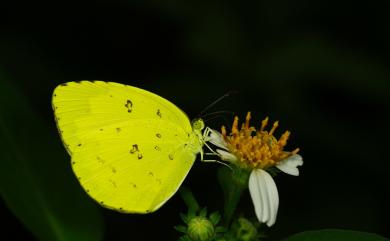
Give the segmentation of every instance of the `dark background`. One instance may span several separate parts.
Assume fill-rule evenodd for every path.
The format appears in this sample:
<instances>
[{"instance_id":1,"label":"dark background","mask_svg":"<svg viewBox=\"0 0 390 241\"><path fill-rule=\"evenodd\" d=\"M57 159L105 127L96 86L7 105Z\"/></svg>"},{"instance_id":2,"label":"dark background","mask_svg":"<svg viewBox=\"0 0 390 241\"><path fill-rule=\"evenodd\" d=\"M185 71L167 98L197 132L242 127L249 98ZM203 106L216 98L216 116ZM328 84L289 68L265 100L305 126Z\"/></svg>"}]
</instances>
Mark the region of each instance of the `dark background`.
<instances>
[{"instance_id":1,"label":"dark background","mask_svg":"<svg viewBox=\"0 0 390 241\"><path fill-rule=\"evenodd\" d=\"M192 118L215 99L232 89L239 92L222 101L210 111L226 110L233 111L243 118L247 110L253 111L254 121L258 123L266 116L280 121L279 136L285 128L292 131L289 150L300 147L304 162L300 178L280 174L276 179L280 197L280 207L276 225L269 232L269 240L275 240L303 230L329 228L341 228L372 232L390 237L389 183L390 165L388 146L389 128L390 49L388 1L353 2L345 1L219 1L206 2L190 1L101 1L10 2L0 8L0 70L22 95L28 107L39 116L49 131L52 142L60 143L51 108L51 94L56 85L67 81L82 80L108 80L141 87L169 99L180 107ZM186 210L181 198L177 195L157 212L150 215L125 215L100 208L105 220L105 240L155 240L159 239L176 240L177 234L172 227L181 223L178 213ZM200 203L214 210L222 208L223 198L215 176L218 165L196 162L185 183L192 188ZM32 236L6 206L5 202L1 201L2 234L34 241ZM243 212L250 216L254 213L247 193L241 203ZM226 122L221 118L207 124L215 128ZM55 154L62 158L68 159L65 149L60 148ZM38 151L44 158L46 151L44 146ZM13 103L0 103L12 109ZM36 141L41 142L38 134ZM66 175L72 175L69 169Z\"/></svg>"}]
</instances>

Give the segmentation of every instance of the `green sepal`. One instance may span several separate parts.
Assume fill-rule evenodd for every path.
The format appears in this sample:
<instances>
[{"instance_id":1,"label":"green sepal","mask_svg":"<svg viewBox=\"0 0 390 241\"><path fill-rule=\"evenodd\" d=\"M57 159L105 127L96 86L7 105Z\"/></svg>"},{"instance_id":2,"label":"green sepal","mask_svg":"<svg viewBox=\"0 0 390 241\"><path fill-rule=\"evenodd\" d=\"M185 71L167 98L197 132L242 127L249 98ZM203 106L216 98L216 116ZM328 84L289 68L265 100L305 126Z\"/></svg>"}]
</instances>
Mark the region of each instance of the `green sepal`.
<instances>
[{"instance_id":1,"label":"green sepal","mask_svg":"<svg viewBox=\"0 0 390 241\"><path fill-rule=\"evenodd\" d=\"M182 236L177 240L180 241L193 241L186 235Z\"/></svg>"},{"instance_id":2,"label":"green sepal","mask_svg":"<svg viewBox=\"0 0 390 241\"><path fill-rule=\"evenodd\" d=\"M282 171L276 167L271 167L265 170L273 177L275 177Z\"/></svg>"},{"instance_id":3,"label":"green sepal","mask_svg":"<svg viewBox=\"0 0 390 241\"><path fill-rule=\"evenodd\" d=\"M186 233L187 231L187 227L182 225L176 225L178 226L174 226L174 229L179 232Z\"/></svg>"},{"instance_id":4,"label":"green sepal","mask_svg":"<svg viewBox=\"0 0 390 241\"><path fill-rule=\"evenodd\" d=\"M221 218L221 216L219 212L218 211L214 211L216 212L211 213L209 217L210 221L214 224L212 225L217 225L219 222Z\"/></svg>"},{"instance_id":5,"label":"green sepal","mask_svg":"<svg viewBox=\"0 0 390 241\"><path fill-rule=\"evenodd\" d=\"M200 211L199 216L206 218L207 214L207 207L205 207Z\"/></svg>"},{"instance_id":6,"label":"green sepal","mask_svg":"<svg viewBox=\"0 0 390 241\"><path fill-rule=\"evenodd\" d=\"M190 219L188 216L182 213L179 213L180 218L181 218L184 223L188 224L188 223Z\"/></svg>"},{"instance_id":7,"label":"green sepal","mask_svg":"<svg viewBox=\"0 0 390 241\"><path fill-rule=\"evenodd\" d=\"M187 225L189 221L197 216L196 213L197 212L193 212L189 210L188 214L187 215L187 221L188 219Z\"/></svg>"},{"instance_id":8,"label":"green sepal","mask_svg":"<svg viewBox=\"0 0 390 241\"><path fill-rule=\"evenodd\" d=\"M227 232L227 228L223 226L219 226L215 228L215 232L218 233L223 233Z\"/></svg>"}]
</instances>

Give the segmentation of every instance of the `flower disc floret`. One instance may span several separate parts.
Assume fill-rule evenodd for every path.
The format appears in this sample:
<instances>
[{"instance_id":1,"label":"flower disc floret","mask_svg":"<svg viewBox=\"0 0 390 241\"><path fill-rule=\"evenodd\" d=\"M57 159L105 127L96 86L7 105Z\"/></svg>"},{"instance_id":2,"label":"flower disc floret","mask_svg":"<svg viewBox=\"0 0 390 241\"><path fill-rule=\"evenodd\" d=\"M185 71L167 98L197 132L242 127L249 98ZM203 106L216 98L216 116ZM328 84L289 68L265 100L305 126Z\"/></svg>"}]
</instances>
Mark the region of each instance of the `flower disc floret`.
<instances>
[{"instance_id":1,"label":"flower disc floret","mask_svg":"<svg viewBox=\"0 0 390 241\"><path fill-rule=\"evenodd\" d=\"M228 149L236 156L238 157L238 165L251 169L258 169L256 168L265 169L276 165L281 161L297 153L300 149L298 148L291 152L288 152L283 150L287 143L290 134L289 130L284 132L278 140L273 134L278 126L278 121L274 122L270 131L265 130L268 124L268 117L263 120L259 129L257 129L253 126L250 126L251 112L248 112L246 116L246 121L242 124L240 129L238 128L239 122L237 115L234 119L231 131L228 135L226 129L223 125L221 131L222 136L227 145Z\"/></svg>"}]
</instances>

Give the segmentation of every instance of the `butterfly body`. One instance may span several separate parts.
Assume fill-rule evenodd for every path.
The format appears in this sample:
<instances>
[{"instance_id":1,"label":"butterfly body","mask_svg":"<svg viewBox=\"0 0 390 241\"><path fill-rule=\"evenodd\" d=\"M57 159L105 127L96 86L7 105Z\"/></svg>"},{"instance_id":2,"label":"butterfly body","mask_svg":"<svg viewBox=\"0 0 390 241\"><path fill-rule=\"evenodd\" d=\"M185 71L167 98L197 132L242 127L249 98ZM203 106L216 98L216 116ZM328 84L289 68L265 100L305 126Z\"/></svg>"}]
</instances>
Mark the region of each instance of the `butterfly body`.
<instances>
[{"instance_id":1,"label":"butterfly body","mask_svg":"<svg viewBox=\"0 0 390 241\"><path fill-rule=\"evenodd\" d=\"M82 81L80 82L70 82L59 86L54 90L52 102L58 128L65 146L72 159L72 168L80 183L87 193L103 206L122 212L137 213L146 213L155 211L165 203L177 190L183 181L194 162L198 153L202 153L203 139L202 132L203 120L195 120L192 125L185 113L166 99L145 90L130 86L111 82L95 81Z\"/></svg>"}]
</instances>

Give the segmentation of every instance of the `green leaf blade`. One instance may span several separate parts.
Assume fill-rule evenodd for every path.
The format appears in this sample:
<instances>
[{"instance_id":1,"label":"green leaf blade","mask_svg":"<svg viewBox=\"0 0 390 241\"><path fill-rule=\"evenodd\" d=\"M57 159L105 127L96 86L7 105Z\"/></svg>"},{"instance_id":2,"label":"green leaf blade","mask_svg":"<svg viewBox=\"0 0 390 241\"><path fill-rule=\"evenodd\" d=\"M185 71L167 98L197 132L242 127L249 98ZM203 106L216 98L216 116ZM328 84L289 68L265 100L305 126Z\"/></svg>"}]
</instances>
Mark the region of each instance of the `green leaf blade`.
<instances>
[{"instance_id":1,"label":"green leaf blade","mask_svg":"<svg viewBox=\"0 0 390 241\"><path fill-rule=\"evenodd\" d=\"M7 206L35 237L42 241L99 241L103 239L103 221L97 206L82 190L71 170L70 159L65 150L61 145L54 121L45 121L29 108L29 103L12 82L5 78L0 70L0 101L7 104L0 105L0 194ZM50 108L50 97L48 97L47 107Z\"/></svg>"},{"instance_id":2,"label":"green leaf blade","mask_svg":"<svg viewBox=\"0 0 390 241\"><path fill-rule=\"evenodd\" d=\"M288 238L282 240L284 241L389 241L389 239L383 237L376 234L364 232L348 230L332 229L323 229L325 230L308 231L295 234Z\"/></svg>"}]
</instances>

